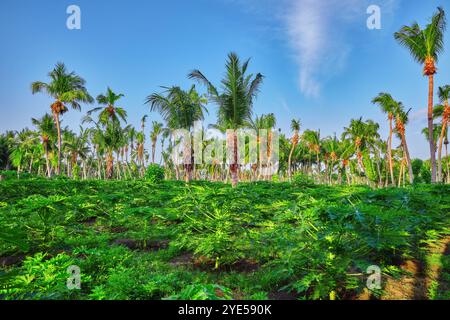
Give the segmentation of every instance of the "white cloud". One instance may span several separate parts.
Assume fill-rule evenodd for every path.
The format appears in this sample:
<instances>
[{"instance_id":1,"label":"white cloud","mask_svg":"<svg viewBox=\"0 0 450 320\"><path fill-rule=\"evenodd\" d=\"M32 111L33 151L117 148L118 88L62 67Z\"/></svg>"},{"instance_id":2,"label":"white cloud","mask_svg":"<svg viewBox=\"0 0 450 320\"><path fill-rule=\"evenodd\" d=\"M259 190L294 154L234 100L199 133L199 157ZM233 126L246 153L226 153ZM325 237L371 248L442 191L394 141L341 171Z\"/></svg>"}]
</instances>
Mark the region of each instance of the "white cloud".
<instances>
[{"instance_id":1,"label":"white cloud","mask_svg":"<svg viewBox=\"0 0 450 320\"><path fill-rule=\"evenodd\" d=\"M301 92L307 96L314 97L319 96L323 82L345 67L347 58L352 48L352 34L349 30L356 22L361 23L360 28L365 28L366 8L375 2L382 7L383 13L390 14L393 10L396 0L381 0L377 1L363 0L330 0L326 1L310 0L288 0L283 18L289 43L298 67L299 84Z\"/></svg>"}]
</instances>

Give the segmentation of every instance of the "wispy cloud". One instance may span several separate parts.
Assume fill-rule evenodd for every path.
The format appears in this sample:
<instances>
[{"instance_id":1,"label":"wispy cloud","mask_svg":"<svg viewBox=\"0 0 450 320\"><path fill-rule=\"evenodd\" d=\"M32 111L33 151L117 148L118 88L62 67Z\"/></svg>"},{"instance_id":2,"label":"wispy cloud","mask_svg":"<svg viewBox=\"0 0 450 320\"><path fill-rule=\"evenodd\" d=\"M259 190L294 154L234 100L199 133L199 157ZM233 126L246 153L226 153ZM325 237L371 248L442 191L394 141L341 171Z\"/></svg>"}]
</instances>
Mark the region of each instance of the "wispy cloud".
<instances>
[{"instance_id":1,"label":"wispy cloud","mask_svg":"<svg viewBox=\"0 0 450 320\"><path fill-rule=\"evenodd\" d=\"M290 46L299 69L298 74L298 79L301 92L307 96L317 97L320 93L323 82L332 75L340 71L345 67L347 58L352 48L352 36L350 27L356 22L360 23L360 28L365 28L366 8L374 2L383 7L385 13L391 13L396 0L371 1L367 0L330 0L326 1L308 0L292 0L287 2L286 11L283 17Z\"/></svg>"}]
</instances>

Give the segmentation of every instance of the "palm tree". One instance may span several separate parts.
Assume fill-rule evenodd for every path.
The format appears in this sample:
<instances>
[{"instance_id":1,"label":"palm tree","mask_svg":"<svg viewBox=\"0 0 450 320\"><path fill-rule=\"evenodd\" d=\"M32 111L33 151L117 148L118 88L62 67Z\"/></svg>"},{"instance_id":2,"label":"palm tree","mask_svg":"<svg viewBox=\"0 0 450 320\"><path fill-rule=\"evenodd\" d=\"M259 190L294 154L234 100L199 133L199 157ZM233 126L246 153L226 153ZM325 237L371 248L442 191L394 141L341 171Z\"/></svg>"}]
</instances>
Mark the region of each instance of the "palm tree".
<instances>
[{"instance_id":1,"label":"palm tree","mask_svg":"<svg viewBox=\"0 0 450 320\"><path fill-rule=\"evenodd\" d=\"M396 102L389 93L381 93L371 101L374 104L378 104L382 111L388 115L389 127L389 136L387 144L387 155L389 163L389 170L390 172L392 185L395 186L395 180L393 167L392 152L392 146L393 126L393 122L394 114L396 106Z\"/></svg>"},{"instance_id":2,"label":"palm tree","mask_svg":"<svg viewBox=\"0 0 450 320\"><path fill-rule=\"evenodd\" d=\"M414 181L412 166L409 151L406 139L405 128L409 120L408 115L411 109L407 112L404 111L403 103L398 102L395 110L395 114L396 130L400 137L406 161L408 168L409 177L411 185Z\"/></svg>"},{"instance_id":3,"label":"palm tree","mask_svg":"<svg viewBox=\"0 0 450 320\"><path fill-rule=\"evenodd\" d=\"M42 144L44 150L46 162L47 176L50 177L51 175L51 168L50 164L49 155L50 150L54 145L55 139L57 135L57 132L53 118L49 114L45 114L41 119L36 119L32 118L32 122L37 128L39 134L41 138Z\"/></svg>"},{"instance_id":4,"label":"palm tree","mask_svg":"<svg viewBox=\"0 0 450 320\"><path fill-rule=\"evenodd\" d=\"M299 141L299 135L300 125L300 120L296 120L294 118L291 122L291 129L294 133L291 139L292 146L289 154L288 161L288 176L290 180L291 178L291 173L292 167L291 169L292 157L293 153Z\"/></svg>"},{"instance_id":5,"label":"palm tree","mask_svg":"<svg viewBox=\"0 0 450 320\"><path fill-rule=\"evenodd\" d=\"M104 105L106 107L98 107L91 110L86 114L90 115L95 112L101 111L99 115L99 122L105 125L110 121L114 121L116 122L120 121L120 119L126 122L127 113L124 109L115 105L118 100L125 96L122 94L116 94L108 87L105 95L102 94L97 96L96 100L100 105Z\"/></svg>"},{"instance_id":6,"label":"palm tree","mask_svg":"<svg viewBox=\"0 0 450 320\"><path fill-rule=\"evenodd\" d=\"M450 114L450 108L449 104L450 94L450 85L445 85L447 86L439 87L438 92L439 97L442 104L436 108L435 107L434 114L436 116L441 116L442 120L441 125L442 127L439 140L438 149L438 170L437 168L438 181L443 182L442 167L442 150L444 139L445 138L448 125L448 121Z\"/></svg>"},{"instance_id":7,"label":"palm tree","mask_svg":"<svg viewBox=\"0 0 450 320\"><path fill-rule=\"evenodd\" d=\"M148 96L145 103L150 105L150 110L159 112L166 123L168 128L173 129L179 129L183 128L190 131L196 121L204 120L204 112L207 112L205 105L207 101L205 97L201 95L200 96L193 85L188 91L186 91L176 86L172 87L162 87L166 90L162 93L154 93ZM192 157L184 159L185 177L185 181L189 182L191 178L191 173L193 168ZM192 154L190 151L190 146L184 143L185 148L184 153L185 156Z\"/></svg>"},{"instance_id":8,"label":"palm tree","mask_svg":"<svg viewBox=\"0 0 450 320\"><path fill-rule=\"evenodd\" d=\"M232 162L229 167L232 179L232 186L236 188L238 181L238 156L237 135L236 130L242 127L252 119L253 100L256 98L263 80L263 76L259 73L255 76L247 73L249 63L249 59L242 63L239 58L235 53L229 53L226 65L226 71L225 78L221 80L222 90L220 94L217 88L213 85L201 71L197 70L192 71L189 75L189 79L194 79L207 87L208 93L212 101L218 105L218 125L232 130L227 135L227 144L233 147L233 157Z\"/></svg>"},{"instance_id":9,"label":"palm tree","mask_svg":"<svg viewBox=\"0 0 450 320\"><path fill-rule=\"evenodd\" d=\"M354 145L356 154L361 171L365 173L365 167L363 161L363 151L370 151L370 149L376 142L379 138L378 130L379 128L379 124L374 122L371 120L367 120L367 122L362 121L362 117L358 119L352 119L349 127L345 127L342 137L344 139L350 139Z\"/></svg>"},{"instance_id":10,"label":"palm tree","mask_svg":"<svg viewBox=\"0 0 450 320\"><path fill-rule=\"evenodd\" d=\"M19 176L23 168L26 164L27 160L29 160L30 168L30 172L32 165L33 159L34 149L36 142L36 135L32 131L26 128L16 133L14 140L11 147L10 159L12 163L17 169L17 175Z\"/></svg>"},{"instance_id":11,"label":"palm tree","mask_svg":"<svg viewBox=\"0 0 450 320\"><path fill-rule=\"evenodd\" d=\"M67 139L65 145L65 149L70 157L70 161L72 172L72 176L76 179L76 170L78 167L78 158L85 160L89 152L89 148L87 144L88 142L88 135L89 131L86 131L80 128L80 135L71 135L69 139ZM84 171L86 166L83 166ZM84 176L86 179L86 174Z\"/></svg>"},{"instance_id":12,"label":"palm tree","mask_svg":"<svg viewBox=\"0 0 450 320\"><path fill-rule=\"evenodd\" d=\"M446 17L443 9L440 6L437 13L432 18L430 23L422 30L416 22L409 26L403 26L400 30L394 34L395 39L403 46L409 50L412 56L416 61L424 66L423 74L428 77L429 81L428 104L428 137L430 149L430 155L432 171L432 182L436 183L436 165L435 146L433 143L433 106L434 84L434 76L437 71L436 64L439 58L439 54L443 52L444 48L444 32L446 28Z\"/></svg>"},{"instance_id":13,"label":"palm tree","mask_svg":"<svg viewBox=\"0 0 450 320\"><path fill-rule=\"evenodd\" d=\"M163 124L156 121L153 121L152 123L152 127L150 135L152 144L152 163L155 163L155 156L157 140L159 135L163 133L164 130L163 125Z\"/></svg>"},{"instance_id":14,"label":"palm tree","mask_svg":"<svg viewBox=\"0 0 450 320\"><path fill-rule=\"evenodd\" d=\"M113 153L119 149L123 140L123 136L124 132L121 128L119 122L114 121L106 126L106 130L102 132L103 134L103 141L104 147L106 151L106 179L112 179L114 175L114 158Z\"/></svg>"},{"instance_id":15,"label":"palm tree","mask_svg":"<svg viewBox=\"0 0 450 320\"><path fill-rule=\"evenodd\" d=\"M73 109L81 109L80 102L93 103L93 98L89 95L85 86L85 80L80 77L73 72L69 73L63 63L57 63L54 69L49 74L51 81L48 83L36 81L32 83L31 88L33 94L44 91L55 100L51 106L52 113L57 130L58 145L58 153L57 174L60 175L61 165L61 137L60 118L64 113L68 111L66 104L70 104Z\"/></svg>"},{"instance_id":16,"label":"palm tree","mask_svg":"<svg viewBox=\"0 0 450 320\"><path fill-rule=\"evenodd\" d=\"M311 170L311 174L313 169L312 164L312 156L314 155L316 156L317 168L317 173L319 177L321 171L320 158L321 144L320 133L319 131L309 130L305 130L303 134L302 138L308 148L309 152L309 169Z\"/></svg>"}]
</instances>

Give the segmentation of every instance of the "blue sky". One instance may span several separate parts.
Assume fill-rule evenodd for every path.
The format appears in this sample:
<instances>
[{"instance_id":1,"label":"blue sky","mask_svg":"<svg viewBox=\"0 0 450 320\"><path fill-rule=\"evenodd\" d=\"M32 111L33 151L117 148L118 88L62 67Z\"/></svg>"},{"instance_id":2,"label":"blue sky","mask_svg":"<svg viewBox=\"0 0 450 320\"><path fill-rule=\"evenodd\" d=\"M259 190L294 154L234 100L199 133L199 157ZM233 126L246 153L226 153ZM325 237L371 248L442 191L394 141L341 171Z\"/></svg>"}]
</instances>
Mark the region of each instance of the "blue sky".
<instances>
[{"instance_id":1,"label":"blue sky","mask_svg":"<svg viewBox=\"0 0 450 320\"><path fill-rule=\"evenodd\" d=\"M215 83L219 82L224 70L224 63L228 52L235 51L243 58L251 58L251 72L261 72L266 77L260 94L255 104L255 114L275 112L279 128L288 133L291 118L300 118L304 128L321 129L322 135L340 134L351 118L362 117L380 122L382 135L386 138L385 116L369 101L380 92L385 90L413 110L407 133L412 156L426 158L428 154L426 141L419 131L426 126L427 79L422 76L422 67L413 61L408 52L394 41L393 34L403 25L416 20L421 24L425 24L440 4L450 13L450 6L443 0L170 0L160 1L86 0L1 0L0 8L0 132L31 127L30 117L39 117L49 110L50 99L43 94L31 95L30 83L37 80L46 81L48 73L59 60L86 79L89 92L95 96L105 91L107 86L126 96L119 102L129 113L129 123L138 126L140 117L148 113L151 120L160 120L159 116L150 112L143 103L146 96L160 90L159 86L179 85L188 89L192 82L186 76L190 70L199 68ZM450 39L447 31L446 49L440 60L436 85L450 84ZM367 7L373 3L381 7L382 30L370 30L366 27ZM73 3L81 8L81 30L67 30L66 25L66 8ZM83 106L83 113L72 110L63 116L64 124L77 131L82 115L93 106ZM211 104L207 123L215 122L216 107Z\"/></svg>"}]
</instances>

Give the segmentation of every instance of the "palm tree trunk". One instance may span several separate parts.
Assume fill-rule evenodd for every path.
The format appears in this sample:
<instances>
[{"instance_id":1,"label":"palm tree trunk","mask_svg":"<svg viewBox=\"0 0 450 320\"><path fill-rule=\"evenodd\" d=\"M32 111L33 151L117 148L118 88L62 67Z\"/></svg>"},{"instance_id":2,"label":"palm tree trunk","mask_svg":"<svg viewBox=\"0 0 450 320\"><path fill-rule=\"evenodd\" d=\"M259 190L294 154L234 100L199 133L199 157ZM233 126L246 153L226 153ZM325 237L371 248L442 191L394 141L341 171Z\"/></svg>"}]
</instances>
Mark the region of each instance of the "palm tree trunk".
<instances>
[{"instance_id":1,"label":"palm tree trunk","mask_svg":"<svg viewBox=\"0 0 450 320\"><path fill-rule=\"evenodd\" d=\"M409 179L411 184L413 184L414 180L413 172L412 167L409 151L406 140L406 137L404 133L403 133L401 137L402 137L402 142L404 150L406 160L408 168Z\"/></svg>"},{"instance_id":2,"label":"palm tree trunk","mask_svg":"<svg viewBox=\"0 0 450 320\"><path fill-rule=\"evenodd\" d=\"M155 140L153 141L152 142L152 162L154 165L155 161L155 157L156 145L157 141Z\"/></svg>"},{"instance_id":3,"label":"palm tree trunk","mask_svg":"<svg viewBox=\"0 0 450 320\"><path fill-rule=\"evenodd\" d=\"M57 146L58 150L57 167L57 175L60 175L61 169L61 131L60 124L59 115L57 112L53 112L54 119L57 130Z\"/></svg>"},{"instance_id":4,"label":"palm tree trunk","mask_svg":"<svg viewBox=\"0 0 450 320\"><path fill-rule=\"evenodd\" d=\"M442 150L443 142L447 126L447 122L446 115L443 116L441 135L440 133L438 152L438 171L437 169L438 181L441 182L445 182L443 181L442 168Z\"/></svg>"},{"instance_id":5,"label":"palm tree trunk","mask_svg":"<svg viewBox=\"0 0 450 320\"><path fill-rule=\"evenodd\" d=\"M390 128L389 134L388 149L389 167L391 178L392 185L395 186L395 180L393 168L392 149L392 143L393 131L392 116L389 116L389 130Z\"/></svg>"},{"instance_id":6,"label":"palm tree trunk","mask_svg":"<svg viewBox=\"0 0 450 320\"><path fill-rule=\"evenodd\" d=\"M429 83L428 106L428 132L430 151L430 156L432 175L432 183L436 183L436 166L435 151L435 147L433 131L433 105L434 83L434 77L433 75L429 75Z\"/></svg>"},{"instance_id":7,"label":"palm tree trunk","mask_svg":"<svg viewBox=\"0 0 450 320\"><path fill-rule=\"evenodd\" d=\"M51 177L51 171L50 167L49 156L48 147L46 143L44 143L44 147L46 162L47 176L50 177Z\"/></svg>"},{"instance_id":8,"label":"palm tree trunk","mask_svg":"<svg viewBox=\"0 0 450 320\"><path fill-rule=\"evenodd\" d=\"M114 170L113 166L114 164L114 160L113 155L111 151L109 151L107 155L106 164L106 177L107 179L111 179L113 176Z\"/></svg>"},{"instance_id":9,"label":"palm tree trunk","mask_svg":"<svg viewBox=\"0 0 450 320\"><path fill-rule=\"evenodd\" d=\"M398 182L398 186L400 189L401 185L402 178L404 167L404 162L402 158L401 165L399 173Z\"/></svg>"},{"instance_id":10,"label":"palm tree trunk","mask_svg":"<svg viewBox=\"0 0 450 320\"><path fill-rule=\"evenodd\" d=\"M295 143L294 145L293 143L289 154L288 161L288 177L290 181L292 176L291 167L291 161L294 150L296 146L295 147Z\"/></svg>"},{"instance_id":11,"label":"palm tree trunk","mask_svg":"<svg viewBox=\"0 0 450 320\"><path fill-rule=\"evenodd\" d=\"M230 169L232 186L233 188L237 186L238 182L238 151L237 140L237 136L235 131L232 132L231 138L233 142L233 160L231 164L230 165Z\"/></svg>"}]
</instances>

